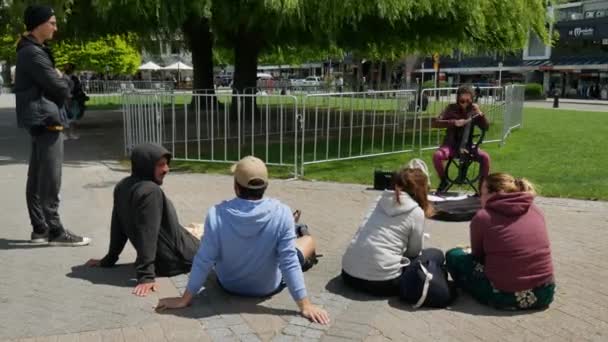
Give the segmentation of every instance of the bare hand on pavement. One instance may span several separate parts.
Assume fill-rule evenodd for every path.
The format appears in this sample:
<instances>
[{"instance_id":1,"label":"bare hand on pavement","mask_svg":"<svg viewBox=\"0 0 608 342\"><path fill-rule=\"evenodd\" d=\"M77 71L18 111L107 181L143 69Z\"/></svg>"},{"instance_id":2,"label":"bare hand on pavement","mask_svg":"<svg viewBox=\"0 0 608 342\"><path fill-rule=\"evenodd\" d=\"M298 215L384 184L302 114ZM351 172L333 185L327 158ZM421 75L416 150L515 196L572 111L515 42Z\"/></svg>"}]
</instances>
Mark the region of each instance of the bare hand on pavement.
<instances>
[{"instance_id":1,"label":"bare hand on pavement","mask_svg":"<svg viewBox=\"0 0 608 342\"><path fill-rule=\"evenodd\" d=\"M329 315L326 310L320 308L316 306L311 304L303 308L301 314L306 318L316 323L320 324L325 325L329 324L330 320Z\"/></svg>"},{"instance_id":2,"label":"bare hand on pavement","mask_svg":"<svg viewBox=\"0 0 608 342\"><path fill-rule=\"evenodd\" d=\"M134 289L132 293L138 296L139 296L143 297L148 295L151 291L156 291L157 287L156 283L153 282L151 283L138 284Z\"/></svg>"}]
</instances>

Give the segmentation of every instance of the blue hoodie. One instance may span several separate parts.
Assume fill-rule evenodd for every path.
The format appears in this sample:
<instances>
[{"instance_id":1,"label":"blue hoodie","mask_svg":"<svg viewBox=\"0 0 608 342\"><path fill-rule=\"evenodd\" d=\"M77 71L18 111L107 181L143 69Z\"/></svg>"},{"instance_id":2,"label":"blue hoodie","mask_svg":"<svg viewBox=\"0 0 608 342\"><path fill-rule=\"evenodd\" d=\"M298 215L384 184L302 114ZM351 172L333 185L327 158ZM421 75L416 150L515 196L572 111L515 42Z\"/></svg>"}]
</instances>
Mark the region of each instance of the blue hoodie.
<instances>
[{"instance_id":1,"label":"blue hoodie","mask_svg":"<svg viewBox=\"0 0 608 342\"><path fill-rule=\"evenodd\" d=\"M211 208L207 215L202 242L194 260L187 288L190 293L197 294L202 287L210 271L214 267L221 285L228 291L248 296L265 296L275 291L284 280L293 298L297 301L306 297L305 285L295 246L295 224L290 208L274 199L264 199L253 201L236 198L229 201L225 201Z\"/></svg>"}]
</instances>

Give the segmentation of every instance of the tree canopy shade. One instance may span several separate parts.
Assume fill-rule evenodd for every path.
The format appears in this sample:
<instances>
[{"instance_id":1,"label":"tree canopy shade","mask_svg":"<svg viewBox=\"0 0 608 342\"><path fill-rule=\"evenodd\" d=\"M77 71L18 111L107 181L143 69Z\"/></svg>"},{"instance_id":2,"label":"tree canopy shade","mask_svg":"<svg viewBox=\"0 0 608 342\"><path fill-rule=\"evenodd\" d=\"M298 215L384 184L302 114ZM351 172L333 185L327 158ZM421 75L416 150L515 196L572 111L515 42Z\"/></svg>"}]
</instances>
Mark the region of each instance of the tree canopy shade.
<instances>
[{"instance_id":1,"label":"tree canopy shade","mask_svg":"<svg viewBox=\"0 0 608 342\"><path fill-rule=\"evenodd\" d=\"M524 47L531 31L535 31L543 41L549 42L546 20L547 0L485 0L473 1L449 0L188 0L51 0L51 5L55 6L65 36L75 39L117 33L134 32L143 37L173 37L179 30L193 55L195 88L212 88L213 47L217 46L233 51L235 68L234 86L238 89L255 86L257 63L262 55L286 61L296 60L291 52L305 56L332 50L354 51L358 56L396 59L402 55L413 53L450 52L454 49L469 50L513 51ZM35 1L8 0L9 9L0 6L0 16L7 17L5 13L21 18L25 4ZM19 25L11 18L11 26Z\"/></svg>"},{"instance_id":2,"label":"tree canopy shade","mask_svg":"<svg viewBox=\"0 0 608 342\"><path fill-rule=\"evenodd\" d=\"M521 49L525 46L530 30L534 31L546 42L550 41L546 25L546 0L488 0L472 1L450 0L379 0L375 1L355 0L312 0L318 3L314 7L318 13L332 11L336 14L327 25L339 28L331 32L337 45L347 50L366 50L370 47L382 51L399 50L410 53L448 52L457 48L461 50L487 50L504 52Z\"/></svg>"}]
</instances>

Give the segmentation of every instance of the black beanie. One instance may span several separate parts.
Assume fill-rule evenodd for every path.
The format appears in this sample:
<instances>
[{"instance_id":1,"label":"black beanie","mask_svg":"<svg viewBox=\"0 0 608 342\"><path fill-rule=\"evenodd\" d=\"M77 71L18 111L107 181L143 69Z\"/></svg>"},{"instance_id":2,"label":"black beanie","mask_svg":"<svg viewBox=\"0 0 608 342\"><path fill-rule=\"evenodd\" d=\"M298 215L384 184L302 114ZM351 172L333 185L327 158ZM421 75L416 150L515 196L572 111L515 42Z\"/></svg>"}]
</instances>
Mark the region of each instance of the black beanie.
<instances>
[{"instance_id":1,"label":"black beanie","mask_svg":"<svg viewBox=\"0 0 608 342\"><path fill-rule=\"evenodd\" d=\"M24 20L26 27L27 31L31 31L40 25L46 22L54 15L55 15L54 11L51 7L42 5L31 5L26 8L24 15Z\"/></svg>"}]
</instances>

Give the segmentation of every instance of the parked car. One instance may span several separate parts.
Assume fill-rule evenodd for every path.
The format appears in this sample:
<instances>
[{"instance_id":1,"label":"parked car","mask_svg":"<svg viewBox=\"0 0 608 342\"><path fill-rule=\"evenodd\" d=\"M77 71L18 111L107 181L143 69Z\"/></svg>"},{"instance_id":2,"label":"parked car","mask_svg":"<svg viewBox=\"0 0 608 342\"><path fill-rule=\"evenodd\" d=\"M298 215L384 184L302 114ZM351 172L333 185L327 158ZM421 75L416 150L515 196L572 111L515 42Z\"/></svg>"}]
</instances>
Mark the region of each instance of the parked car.
<instances>
[{"instance_id":1,"label":"parked car","mask_svg":"<svg viewBox=\"0 0 608 342\"><path fill-rule=\"evenodd\" d=\"M303 84L305 86L315 86L317 87L321 85L322 81L320 77L316 76L309 76L304 79Z\"/></svg>"},{"instance_id":2,"label":"parked car","mask_svg":"<svg viewBox=\"0 0 608 342\"><path fill-rule=\"evenodd\" d=\"M260 80L272 80L273 78L274 77L270 74L266 73L257 73L257 79Z\"/></svg>"},{"instance_id":3,"label":"parked car","mask_svg":"<svg viewBox=\"0 0 608 342\"><path fill-rule=\"evenodd\" d=\"M217 75L215 81L216 85L223 87L229 86L231 84L232 80L232 76L226 75Z\"/></svg>"}]
</instances>

